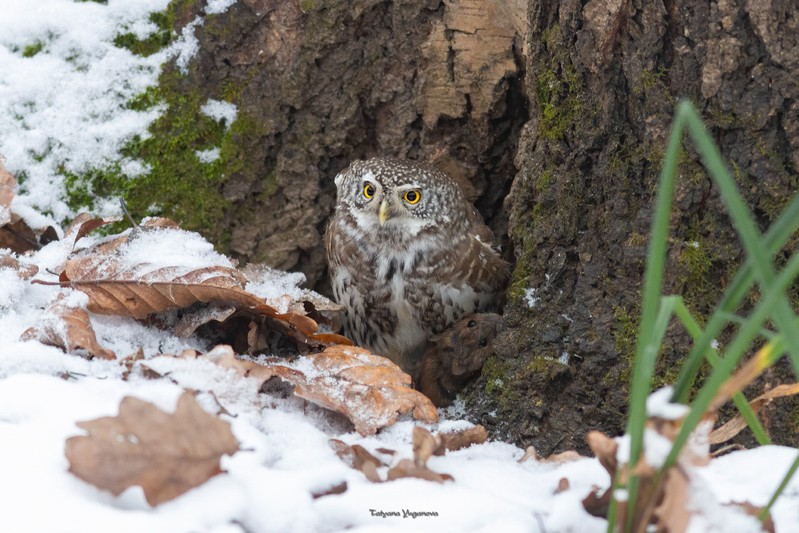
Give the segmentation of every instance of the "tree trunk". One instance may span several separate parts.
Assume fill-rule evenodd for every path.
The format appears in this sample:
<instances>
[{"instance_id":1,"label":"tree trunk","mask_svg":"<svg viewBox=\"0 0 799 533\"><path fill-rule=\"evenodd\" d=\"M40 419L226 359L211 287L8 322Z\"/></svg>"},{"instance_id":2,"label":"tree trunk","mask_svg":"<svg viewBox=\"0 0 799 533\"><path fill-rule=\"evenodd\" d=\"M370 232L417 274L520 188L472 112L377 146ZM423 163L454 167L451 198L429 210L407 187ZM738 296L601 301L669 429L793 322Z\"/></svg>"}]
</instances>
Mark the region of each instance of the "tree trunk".
<instances>
[{"instance_id":1,"label":"tree trunk","mask_svg":"<svg viewBox=\"0 0 799 533\"><path fill-rule=\"evenodd\" d=\"M241 0L223 15L209 17L197 31L201 48L184 81L186 87L200 87L205 97L232 100L252 127L239 135L243 161L224 183L223 195L231 206L223 222L228 250L242 259L305 272L311 285L324 289L326 278L322 238L335 196L333 177L353 159L389 155L431 161L458 179L504 244L507 257L515 262L497 353L465 395L468 416L486 425L494 436L547 452L584 447L583 436L591 428L617 435L623 428L641 296L640 292L655 190L675 105L682 97L692 100L704 117L763 231L796 192L799 144L799 6L786 0L734 0L705 3L683 0L502 1ZM688 140L677 187L666 280L668 292L683 295L692 311L707 316L744 255L717 193ZM799 445L799 402L780 400L766 412L766 427L782 442ZM673 326L659 362L657 385L672 383L690 344L679 328ZM788 364L781 364L752 387L749 397L767 386L796 379ZM796 239L785 249L796 250Z\"/></svg>"}]
</instances>

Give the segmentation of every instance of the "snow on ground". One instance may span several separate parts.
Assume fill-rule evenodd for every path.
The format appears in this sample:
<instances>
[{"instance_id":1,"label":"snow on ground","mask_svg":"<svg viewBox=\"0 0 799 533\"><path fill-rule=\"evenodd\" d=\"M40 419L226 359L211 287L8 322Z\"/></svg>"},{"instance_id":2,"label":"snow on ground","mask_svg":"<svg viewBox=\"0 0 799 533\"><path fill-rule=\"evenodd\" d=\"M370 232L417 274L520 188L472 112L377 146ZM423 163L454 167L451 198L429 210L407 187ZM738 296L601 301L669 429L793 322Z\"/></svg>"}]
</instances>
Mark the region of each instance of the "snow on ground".
<instances>
[{"instance_id":1,"label":"snow on ground","mask_svg":"<svg viewBox=\"0 0 799 533\"><path fill-rule=\"evenodd\" d=\"M162 357L186 348L209 349L200 338L179 339L166 332L121 317L91 317L99 342L122 357L142 349L152 367L169 374L169 379L123 378L121 366L115 362L85 360L37 342L18 340L24 331L41 320L49 303L61 289L20 280L13 270L0 267L0 531L227 531L391 531L420 530L589 532L606 530L604 522L585 513L579 501L595 486L606 487L610 479L594 458L558 465L529 461L517 463L524 450L501 442L490 442L430 459L432 470L453 475L455 482L440 484L414 479L375 484L342 462L327 443L332 437L373 450L384 446L398 450L398 459L411 457L411 422L406 419L372 437L360 437L341 419L296 399L277 399L256 394L256 384L206 361ZM173 48L144 59L112 45L116 34L130 31L142 37L154 29L147 14L164 8L169 0L109 0L107 4L66 0L0 0L0 149L10 171L26 179L14 201L14 209L30 220L49 212L56 221L73 215L64 201L64 187L57 169L78 172L117 160L119 147L134 134L142 135L159 110L143 113L125 109L125 102L155 82L161 62L174 56L184 65L191 60L193 37L189 33ZM243 451L222 460L225 472L177 499L152 509L139 488L132 488L116 498L70 475L63 445L67 437L83 434L75 422L116 414L120 400L130 394L172 411L184 387L200 391L198 399L212 413L222 404ZM748 501L763 506L798 451L776 445L726 455L700 471L694 503L713 512L694 522L694 531L750 531L752 522L711 502ZM176 264L196 265L214 252L195 235L176 233L168 243L140 241L131 253ZM772 511L780 533L799 531L799 479L794 479ZM19 262L40 266L39 279L51 279L45 268L57 269L70 250L57 241ZM468 427L451 408L432 431ZM236 110L211 101L206 112L232 121ZM344 480L349 486L343 494L311 498ZM227 10L234 0L210 0L207 13ZM284 295L300 277L288 275L277 280ZM388 517L384 515L407 512L435 512L438 516ZM555 495L561 477L569 479L570 489ZM130 174L141 170L134 161L122 162ZM275 288L258 285L257 291L266 295Z\"/></svg>"}]
</instances>

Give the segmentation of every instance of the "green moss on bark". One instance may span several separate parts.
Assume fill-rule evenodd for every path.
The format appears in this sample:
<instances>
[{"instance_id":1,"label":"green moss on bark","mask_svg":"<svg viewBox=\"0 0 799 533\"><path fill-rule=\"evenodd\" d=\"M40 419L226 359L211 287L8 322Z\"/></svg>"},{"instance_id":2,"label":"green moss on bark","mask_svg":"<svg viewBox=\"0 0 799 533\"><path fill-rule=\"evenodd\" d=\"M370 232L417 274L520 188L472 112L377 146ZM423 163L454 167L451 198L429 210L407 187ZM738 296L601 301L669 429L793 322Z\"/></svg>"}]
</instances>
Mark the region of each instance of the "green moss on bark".
<instances>
[{"instance_id":1,"label":"green moss on bark","mask_svg":"<svg viewBox=\"0 0 799 533\"><path fill-rule=\"evenodd\" d=\"M123 197L135 219L152 214L172 217L186 229L201 231L218 244L226 242L220 224L231 204L222 195L222 187L232 174L248 172L242 140L256 134L259 128L255 120L240 111L235 121L230 125L206 115L200 110L209 98L200 89L189 85L181 73L167 66L160 76L158 85L148 89L131 100L128 105L131 109L144 111L161 105L163 112L149 127L147 136L133 138L122 150L122 156L145 164L148 170L140 176L129 176L124 174L119 163L77 175L64 172L69 205L74 209L92 209L97 197ZM151 18L160 29L145 41L132 42L126 37L116 43L144 55L152 53L169 43L176 33L175 24L187 15L194 2L187 0L176 0L162 13L153 14ZM210 155L212 150L218 150L218 158L204 161L200 157L203 151Z\"/></svg>"}]
</instances>

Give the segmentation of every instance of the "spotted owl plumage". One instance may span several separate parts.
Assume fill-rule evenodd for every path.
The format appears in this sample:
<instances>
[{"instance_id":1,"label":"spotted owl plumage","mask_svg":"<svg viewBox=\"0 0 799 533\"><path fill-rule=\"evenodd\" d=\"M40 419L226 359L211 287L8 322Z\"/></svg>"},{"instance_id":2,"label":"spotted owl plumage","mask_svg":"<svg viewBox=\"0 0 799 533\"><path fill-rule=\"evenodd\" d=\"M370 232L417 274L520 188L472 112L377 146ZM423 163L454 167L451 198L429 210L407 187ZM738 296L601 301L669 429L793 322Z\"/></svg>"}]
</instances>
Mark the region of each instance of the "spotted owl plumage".
<instances>
[{"instance_id":1,"label":"spotted owl plumage","mask_svg":"<svg viewBox=\"0 0 799 533\"><path fill-rule=\"evenodd\" d=\"M344 328L347 335L356 343L393 360L409 373L414 373L430 336L441 332L460 318L471 313L492 310L509 274L508 264L499 257L495 247L493 234L453 180L437 169L417 162L386 158L376 158L365 161L355 161L335 178L338 193L336 209L326 234L326 249L334 297L345 309Z\"/></svg>"}]
</instances>

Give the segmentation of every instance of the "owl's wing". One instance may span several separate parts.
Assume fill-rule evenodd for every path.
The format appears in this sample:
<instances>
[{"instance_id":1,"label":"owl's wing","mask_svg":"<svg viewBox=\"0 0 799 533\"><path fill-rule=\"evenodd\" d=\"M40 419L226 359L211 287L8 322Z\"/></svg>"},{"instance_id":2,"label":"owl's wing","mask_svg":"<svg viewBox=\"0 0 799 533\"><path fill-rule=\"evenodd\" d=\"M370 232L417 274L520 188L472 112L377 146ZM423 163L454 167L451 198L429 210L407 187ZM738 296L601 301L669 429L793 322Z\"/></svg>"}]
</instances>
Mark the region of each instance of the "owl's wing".
<instances>
[{"instance_id":1,"label":"owl's wing","mask_svg":"<svg viewBox=\"0 0 799 533\"><path fill-rule=\"evenodd\" d=\"M498 253L501 251L498 243L493 232L483 221L482 217L474 206L470 204L467 215L469 221L471 225L471 232L482 242L490 246L491 249Z\"/></svg>"}]
</instances>

